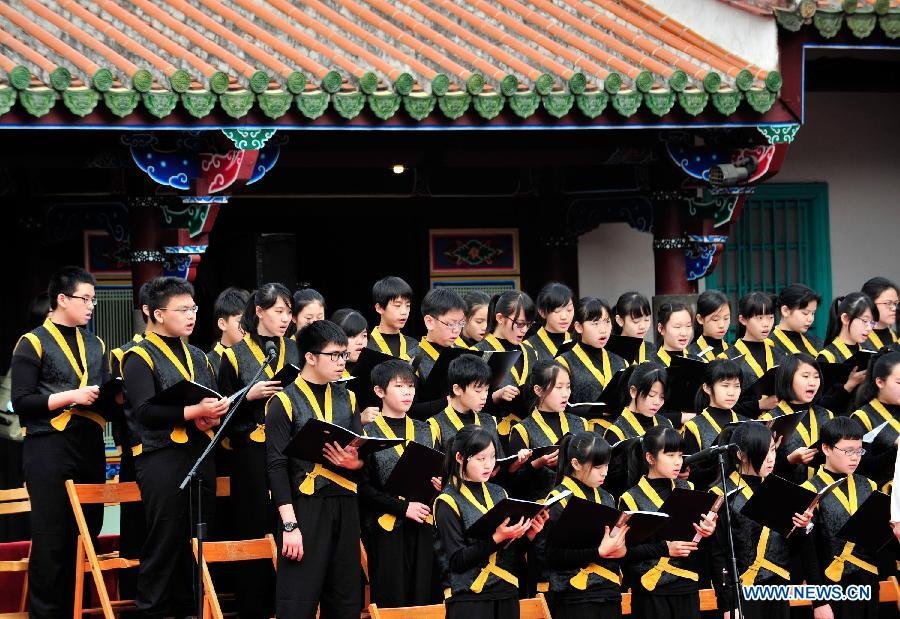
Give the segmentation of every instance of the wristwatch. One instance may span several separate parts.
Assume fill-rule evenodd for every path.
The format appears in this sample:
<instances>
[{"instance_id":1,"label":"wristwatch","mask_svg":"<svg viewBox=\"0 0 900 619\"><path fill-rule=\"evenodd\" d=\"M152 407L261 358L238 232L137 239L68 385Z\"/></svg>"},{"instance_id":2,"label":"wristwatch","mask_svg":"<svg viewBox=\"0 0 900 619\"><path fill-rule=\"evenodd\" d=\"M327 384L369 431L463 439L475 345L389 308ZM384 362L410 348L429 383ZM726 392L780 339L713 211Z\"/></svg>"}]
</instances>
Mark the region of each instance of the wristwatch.
<instances>
[{"instance_id":1,"label":"wristwatch","mask_svg":"<svg viewBox=\"0 0 900 619\"><path fill-rule=\"evenodd\" d=\"M283 525L283 531L286 532L290 532L294 531L297 527L297 522L284 522Z\"/></svg>"}]
</instances>

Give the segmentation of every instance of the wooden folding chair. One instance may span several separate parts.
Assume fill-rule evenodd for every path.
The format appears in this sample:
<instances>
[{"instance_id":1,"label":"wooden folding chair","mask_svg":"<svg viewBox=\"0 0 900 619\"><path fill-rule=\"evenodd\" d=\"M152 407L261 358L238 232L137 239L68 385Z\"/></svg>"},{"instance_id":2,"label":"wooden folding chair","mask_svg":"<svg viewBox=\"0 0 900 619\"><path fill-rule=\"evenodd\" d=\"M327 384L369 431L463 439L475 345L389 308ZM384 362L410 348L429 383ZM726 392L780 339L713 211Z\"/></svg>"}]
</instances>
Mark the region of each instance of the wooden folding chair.
<instances>
[{"instance_id":1,"label":"wooden folding chair","mask_svg":"<svg viewBox=\"0 0 900 619\"><path fill-rule=\"evenodd\" d=\"M537 593L536 598L522 599L519 601L520 611L520 619L551 619L550 611L543 593Z\"/></svg>"},{"instance_id":2,"label":"wooden folding chair","mask_svg":"<svg viewBox=\"0 0 900 619\"><path fill-rule=\"evenodd\" d=\"M73 612L74 619L80 619L83 614L101 614L107 619L115 619L114 609L134 608L134 600L121 600L111 601L104 579L103 572L131 568L139 565L139 560L121 558L118 551L97 555L83 512L82 505L117 504L142 501L137 482L90 484L76 484L71 480L66 480L66 488L79 532L76 550L75 597ZM84 608L84 575L90 571L100 602L100 607Z\"/></svg>"},{"instance_id":3,"label":"wooden folding chair","mask_svg":"<svg viewBox=\"0 0 900 619\"><path fill-rule=\"evenodd\" d=\"M268 534L264 538L236 541L204 541L203 548L203 559L201 565L204 588L204 619L222 619L223 615L212 579L210 574L208 565L214 563L237 562L264 559L271 559L274 570L277 565L278 550L272 535ZM198 539L192 538L192 547L196 562L198 552Z\"/></svg>"},{"instance_id":4,"label":"wooden folding chair","mask_svg":"<svg viewBox=\"0 0 900 619\"><path fill-rule=\"evenodd\" d=\"M388 608L379 608L375 603L369 604L369 614L371 619L407 619L411 618L420 619L444 619L445 615L445 608L443 604L438 604L423 606Z\"/></svg>"},{"instance_id":5,"label":"wooden folding chair","mask_svg":"<svg viewBox=\"0 0 900 619\"><path fill-rule=\"evenodd\" d=\"M26 487L12 489L0 490L0 515L11 515L31 512L31 506ZM28 617L26 612L28 584L27 576L30 553L29 548L29 557L16 560L10 560L0 561L0 572L23 572L24 578L18 613L0 613L0 618L9 619L16 617Z\"/></svg>"}]
</instances>

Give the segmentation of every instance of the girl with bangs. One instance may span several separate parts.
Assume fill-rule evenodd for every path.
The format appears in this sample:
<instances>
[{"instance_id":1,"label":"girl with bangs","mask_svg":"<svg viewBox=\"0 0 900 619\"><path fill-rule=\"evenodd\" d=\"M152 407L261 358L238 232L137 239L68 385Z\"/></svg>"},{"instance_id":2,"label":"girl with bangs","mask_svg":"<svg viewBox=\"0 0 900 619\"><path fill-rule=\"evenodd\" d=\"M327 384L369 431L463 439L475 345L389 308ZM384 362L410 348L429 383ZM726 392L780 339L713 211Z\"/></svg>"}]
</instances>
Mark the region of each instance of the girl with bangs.
<instances>
[{"instance_id":1,"label":"girl with bangs","mask_svg":"<svg viewBox=\"0 0 900 619\"><path fill-rule=\"evenodd\" d=\"M738 338L733 346L734 352L740 353L730 358L740 364L742 370L744 391L735 411L750 418L757 418L761 411L768 411L778 405L778 398L773 394L763 394L757 399L748 388L768 371L777 366L784 354L781 350L777 349L769 337L774 326L777 301L773 295L759 291L746 294L738 302L739 309L737 333ZM729 353L723 353L722 357L727 357Z\"/></svg>"},{"instance_id":2,"label":"girl with bangs","mask_svg":"<svg viewBox=\"0 0 900 619\"><path fill-rule=\"evenodd\" d=\"M536 333L526 340L534 348L540 360L555 360L561 345L571 342L572 338L570 330L575 312L572 290L564 284L557 282L552 282L545 285L540 291L536 300L536 307L538 315L543 323Z\"/></svg>"},{"instance_id":3,"label":"girl with bangs","mask_svg":"<svg viewBox=\"0 0 900 619\"><path fill-rule=\"evenodd\" d=\"M867 281L863 286L861 291L871 298L877 309L876 315L877 325L869 334L869 341L865 344L866 348L877 352L888 346L892 351L900 351L896 330L898 299L898 292L900 288L893 282L883 277L874 277Z\"/></svg>"},{"instance_id":4,"label":"girl with bangs","mask_svg":"<svg viewBox=\"0 0 900 619\"><path fill-rule=\"evenodd\" d=\"M652 310L649 300L639 292L631 291L621 295L615 304L615 322L613 326L613 334L638 338L642 340L646 337L652 322ZM645 341L641 346L635 359L626 359L630 363L642 363L648 360L650 353L649 344Z\"/></svg>"},{"instance_id":5,"label":"girl with bangs","mask_svg":"<svg viewBox=\"0 0 900 619\"><path fill-rule=\"evenodd\" d=\"M730 348L725 340L731 321L731 311L730 304L726 295L718 290L707 290L700 294L697 300L697 311L695 315L694 332L695 341L688 346L688 354L711 361Z\"/></svg>"},{"instance_id":6,"label":"girl with bangs","mask_svg":"<svg viewBox=\"0 0 900 619\"><path fill-rule=\"evenodd\" d=\"M877 324L874 318L877 314L876 307L870 298L863 293L855 292L835 299L830 307L829 320L826 336L827 346L821 350L817 360L821 363L836 364L844 363L853 357L868 340L870 334ZM846 381L842 384L833 385L828 391L825 397L828 407L842 414L847 413L853 399L853 395L859 385L866 380L866 367L854 367Z\"/></svg>"}]
</instances>

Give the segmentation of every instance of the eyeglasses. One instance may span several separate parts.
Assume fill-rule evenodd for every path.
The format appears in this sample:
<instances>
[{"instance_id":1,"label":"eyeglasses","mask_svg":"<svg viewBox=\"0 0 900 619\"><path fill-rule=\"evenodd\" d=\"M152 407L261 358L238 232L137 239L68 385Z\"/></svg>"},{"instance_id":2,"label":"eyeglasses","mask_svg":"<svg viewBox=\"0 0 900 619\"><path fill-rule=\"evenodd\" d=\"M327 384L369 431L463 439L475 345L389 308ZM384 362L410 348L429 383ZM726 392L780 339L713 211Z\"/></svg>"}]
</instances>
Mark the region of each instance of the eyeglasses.
<instances>
[{"instance_id":1,"label":"eyeglasses","mask_svg":"<svg viewBox=\"0 0 900 619\"><path fill-rule=\"evenodd\" d=\"M534 323L534 321L517 321L510 316L505 317L511 322L515 329L529 329Z\"/></svg>"},{"instance_id":2,"label":"eyeglasses","mask_svg":"<svg viewBox=\"0 0 900 619\"><path fill-rule=\"evenodd\" d=\"M96 297L88 297L73 295L64 295L64 296L75 299L79 299L85 303L85 305L95 306L99 303Z\"/></svg>"},{"instance_id":3,"label":"eyeglasses","mask_svg":"<svg viewBox=\"0 0 900 619\"><path fill-rule=\"evenodd\" d=\"M876 321L872 320L867 320L862 318L858 318L856 319L863 323L863 325L871 329L877 328L876 327L878 323Z\"/></svg>"},{"instance_id":4,"label":"eyeglasses","mask_svg":"<svg viewBox=\"0 0 900 619\"><path fill-rule=\"evenodd\" d=\"M877 302L876 305L882 305L886 307L891 310L896 310L898 307L898 302L896 301L884 301L880 302Z\"/></svg>"},{"instance_id":5,"label":"eyeglasses","mask_svg":"<svg viewBox=\"0 0 900 619\"><path fill-rule=\"evenodd\" d=\"M456 330L457 331L461 331L467 324L465 320L454 322L449 323L435 317L436 320L445 326L452 331Z\"/></svg>"},{"instance_id":6,"label":"eyeglasses","mask_svg":"<svg viewBox=\"0 0 900 619\"><path fill-rule=\"evenodd\" d=\"M199 306L195 305L190 307L168 308L158 308L161 310L178 312L184 315L191 314L196 315L199 309Z\"/></svg>"},{"instance_id":7,"label":"eyeglasses","mask_svg":"<svg viewBox=\"0 0 900 619\"><path fill-rule=\"evenodd\" d=\"M834 447L834 449L841 451L849 457L859 457L864 456L867 450L864 448L853 449L849 449Z\"/></svg>"},{"instance_id":8,"label":"eyeglasses","mask_svg":"<svg viewBox=\"0 0 900 619\"><path fill-rule=\"evenodd\" d=\"M345 361L349 360L350 356L350 352L346 351L333 351L329 352L317 351L308 351L312 354L317 355L324 355L329 357L332 362L337 362L341 359Z\"/></svg>"}]
</instances>

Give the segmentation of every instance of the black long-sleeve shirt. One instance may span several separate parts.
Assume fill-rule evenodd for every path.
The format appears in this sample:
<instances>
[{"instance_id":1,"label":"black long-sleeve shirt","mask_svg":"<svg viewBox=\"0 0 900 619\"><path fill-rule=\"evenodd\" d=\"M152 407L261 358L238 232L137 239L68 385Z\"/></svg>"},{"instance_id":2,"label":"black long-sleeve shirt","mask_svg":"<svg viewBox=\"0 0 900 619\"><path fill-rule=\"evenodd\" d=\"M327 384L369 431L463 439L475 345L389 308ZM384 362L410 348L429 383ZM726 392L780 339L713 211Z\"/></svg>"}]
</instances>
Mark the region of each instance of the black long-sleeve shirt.
<instances>
[{"instance_id":1,"label":"black long-sleeve shirt","mask_svg":"<svg viewBox=\"0 0 900 619\"><path fill-rule=\"evenodd\" d=\"M153 370L141 359L134 355L127 355L123 364L123 377L128 398L134 415L140 424L149 429L160 430L184 422L184 407L176 405L162 405L152 404L148 401L158 392ZM182 364L186 364L187 360L180 338L160 336Z\"/></svg>"}]
</instances>

